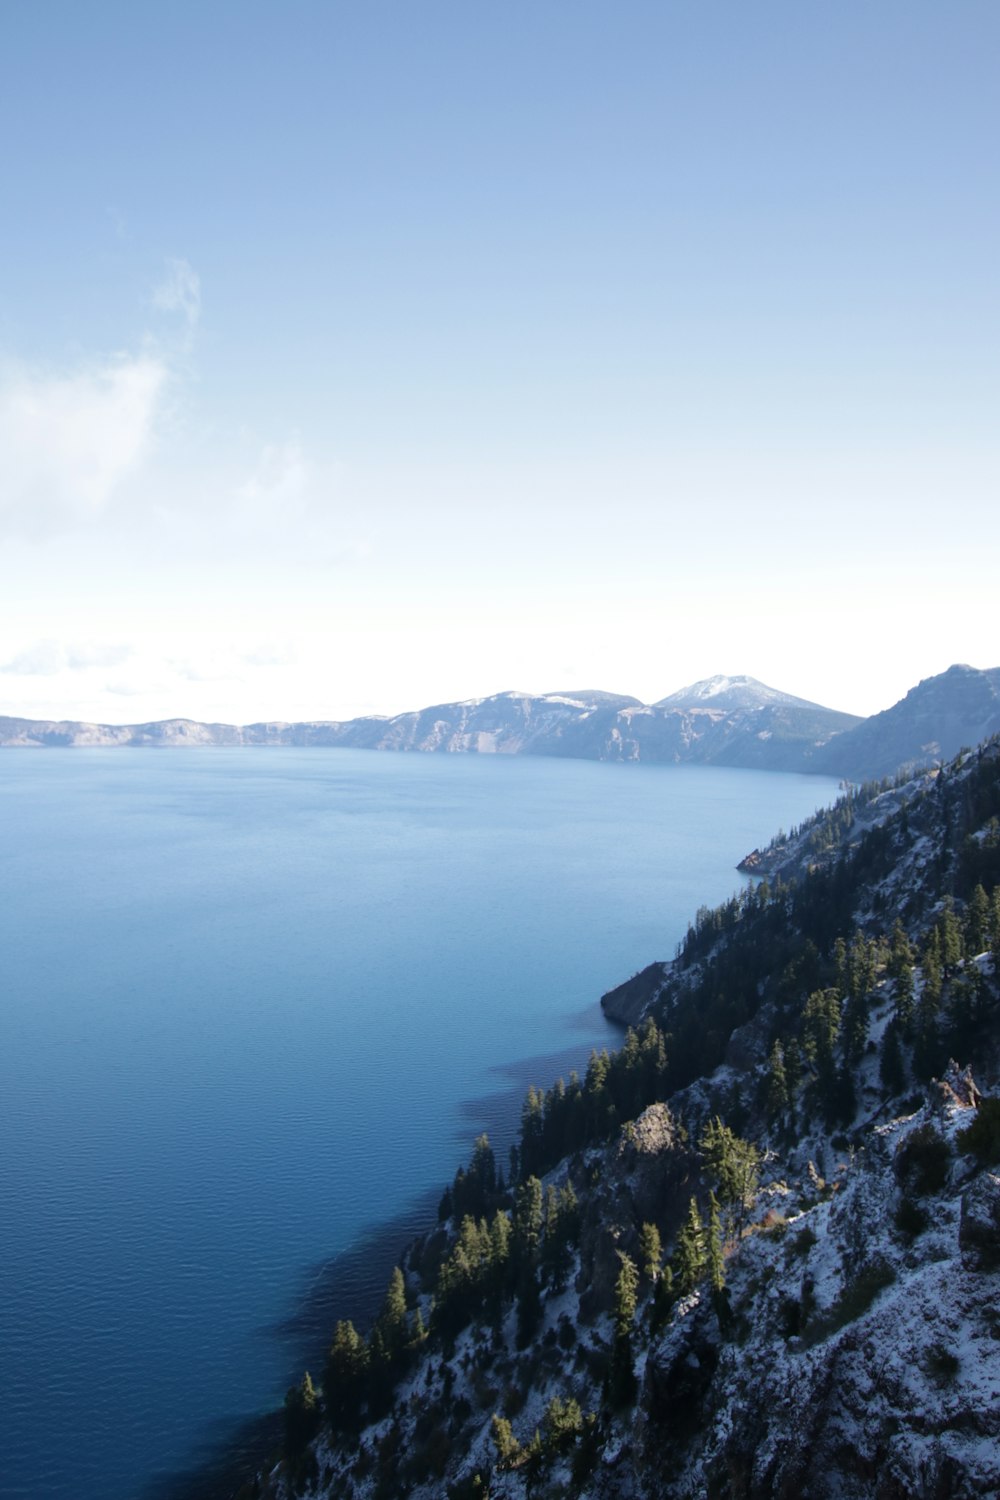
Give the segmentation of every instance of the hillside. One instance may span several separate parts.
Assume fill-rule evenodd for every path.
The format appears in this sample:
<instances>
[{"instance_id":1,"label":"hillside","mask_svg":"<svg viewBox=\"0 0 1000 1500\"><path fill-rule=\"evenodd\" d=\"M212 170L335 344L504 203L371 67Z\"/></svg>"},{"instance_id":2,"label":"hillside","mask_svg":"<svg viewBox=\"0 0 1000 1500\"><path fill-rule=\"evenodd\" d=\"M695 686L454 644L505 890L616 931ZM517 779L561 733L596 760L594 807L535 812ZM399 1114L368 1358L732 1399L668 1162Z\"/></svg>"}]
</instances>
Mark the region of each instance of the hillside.
<instances>
[{"instance_id":1,"label":"hillside","mask_svg":"<svg viewBox=\"0 0 1000 1500\"><path fill-rule=\"evenodd\" d=\"M898 704L866 721L773 689L750 677L714 677L684 688L649 706L625 695L593 690L535 695L511 692L430 707L389 717L364 717L347 721L261 722L240 726L176 719L120 726L73 721L33 720L0 716L0 747L336 747L429 753L532 754L614 761L699 764L825 774L860 782L891 774L901 765L932 764L1000 730L1000 668L985 672L959 665L918 685Z\"/></svg>"},{"instance_id":2,"label":"hillside","mask_svg":"<svg viewBox=\"0 0 1000 1500\"><path fill-rule=\"evenodd\" d=\"M767 851L770 877L714 911L700 911L673 961L639 975L643 1016L618 1053L593 1056L585 1077L529 1093L506 1182L484 1137L442 1201L439 1229L409 1247L368 1336L338 1323L324 1368L288 1393L285 1456L259 1474L253 1493L271 1498L615 1496L627 1500L780 1496L963 1500L1000 1490L1000 1281L1000 1020L1000 741L994 740L936 772L851 794Z\"/></svg>"},{"instance_id":3,"label":"hillside","mask_svg":"<svg viewBox=\"0 0 1000 1500\"><path fill-rule=\"evenodd\" d=\"M894 774L902 766L950 759L963 747L973 745L1000 731L1000 668L984 671L963 665L954 665L945 672L920 682L897 704L859 724L814 752L814 768L829 774L860 779L876 779ZM859 778L857 768L864 768Z\"/></svg>"}]
</instances>

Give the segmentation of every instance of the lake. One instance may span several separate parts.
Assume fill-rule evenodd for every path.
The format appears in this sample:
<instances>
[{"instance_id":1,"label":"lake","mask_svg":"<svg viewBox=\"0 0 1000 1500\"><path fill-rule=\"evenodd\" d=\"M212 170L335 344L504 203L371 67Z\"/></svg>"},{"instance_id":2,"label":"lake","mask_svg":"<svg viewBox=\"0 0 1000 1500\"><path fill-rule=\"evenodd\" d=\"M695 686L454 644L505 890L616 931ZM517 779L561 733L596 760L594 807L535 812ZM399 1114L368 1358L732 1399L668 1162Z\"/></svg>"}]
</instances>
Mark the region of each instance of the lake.
<instances>
[{"instance_id":1,"label":"lake","mask_svg":"<svg viewBox=\"0 0 1000 1500\"><path fill-rule=\"evenodd\" d=\"M596 1006L600 994L655 958L669 958L698 906L724 900L742 881L733 868L744 853L836 797L836 783L823 778L713 768L613 765L559 759L378 754L359 750L0 751L0 1204L0 1356L4 1364L0 1489L7 1500L127 1500L179 1492L172 1477L199 1461L237 1420L275 1405L319 1336L332 1294L342 1315L363 1317L380 1294L391 1259L486 1125L500 1147L509 1139L527 1083L546 1084L618 1038Z\"/></svg>"}]
</instances>

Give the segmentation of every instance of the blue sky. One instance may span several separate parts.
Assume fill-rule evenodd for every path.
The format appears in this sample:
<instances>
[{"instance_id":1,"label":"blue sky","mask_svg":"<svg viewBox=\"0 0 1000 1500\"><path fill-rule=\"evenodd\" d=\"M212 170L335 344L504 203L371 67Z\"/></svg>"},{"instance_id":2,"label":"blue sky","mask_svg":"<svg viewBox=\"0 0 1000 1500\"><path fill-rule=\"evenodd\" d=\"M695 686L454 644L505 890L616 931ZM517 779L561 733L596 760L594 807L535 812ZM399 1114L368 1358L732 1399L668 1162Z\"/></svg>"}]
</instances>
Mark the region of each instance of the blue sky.
<instances>
[{"instance_id":1,"label":"blue sky","mask_svg":"<svg viewBox=\"0 0 1000 1500\"><path fill-rule=\"evenodd\" d=\"M652 700L702 675L741 671L836 707L871 713L954 660L1000 665L994 574L1000 549L998 95L995 80L1000 14L993 3L554 4L42 4L6 8L0 79L4 228L0 241L0 712L128 720L178 714L241 720L385 712L500 690L605 686Z\"/></svg>"}]
</instances>

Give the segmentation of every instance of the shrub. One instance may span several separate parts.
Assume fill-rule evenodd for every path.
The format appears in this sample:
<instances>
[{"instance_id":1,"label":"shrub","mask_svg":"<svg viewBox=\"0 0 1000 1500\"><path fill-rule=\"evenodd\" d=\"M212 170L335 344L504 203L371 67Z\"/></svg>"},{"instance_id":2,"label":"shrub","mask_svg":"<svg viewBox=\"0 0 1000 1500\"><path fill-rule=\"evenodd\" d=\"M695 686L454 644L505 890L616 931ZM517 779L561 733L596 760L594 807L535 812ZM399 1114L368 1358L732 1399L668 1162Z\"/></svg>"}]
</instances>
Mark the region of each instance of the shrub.
<instances>
[{"instance_id":1,"label":"shrub","mask_svg":"<svg viewBox=\"0 0 1000 1500\"><path fill-rule=\"evenodd\" d=\"M985 1097L980 1100L973 1123L958 1133L957 1139L960 1150L975 1155L980 1162L986 1165L1000 1164L1000 1097Z\"/></svg>"},{"instance_id":2,"label":"shrub","mask_svg":"<svg viewBox=\"0 0 1000 1500\"><path fill-rule=\"evenodd\" d=\"M525 1387L518 1382L510 1385L505 1389L502 1405L503 1414L508 1419L517 1416L522 1410L524 1406L527 1392Z\"/></svg>"},{"instance_id":3,"label":"shrub","mask_svg":"<svg viewBox=\"0 0 1000 1500\"><path fill-rule=\"evenodd\" d=\"M788 1220L783 1214L772 1209L767 1212L760 1225L760 1232L764 1234L770 1239L778 1240L784 1238L788 1230Z\"/></svg>"},{"instance_id":4,"label":"shrub","mask_svg":"<svg viewBox=\"0 0 1000 1500\"><path fill-rule=\"evenodd\" d=\"M946 1182L951 1155L949 1143L929 1122L912 1130L897 1150L894 1168L900 1184L919 1197L939 1192Z\"/></svg>"},{"instance_id":5,"label":"shrub","mask_svg":"<svg viewBox=\"0 0 1000 1500\"><path fill-rule=\"evenodd\" d=\"M803 1257L807 1255L817 1242L817 1235L812 1225L807 1225L795 1234L790 1242L790 1250L796 1255Z\"/></svg>"},{"instance_id":6,"label":"shrub","mask_svg":"<svg viewBox=\"0 0 1000 1500\"><path fill-rule=\"evenodd\" d=\"M927 1349L923 1366L930 1377L942 1383L948 1382L955 1379L960 1369L960 1360L956 1354L940 1342Z\"/></svg>"},{"instance_id":7,"label":"shrub","mask_svg":"<svg viewBox=\"0 0 1000 1500\"><path fill-rule=\"evenodd\" d=\"M904 1195L895 1211L894 1221L897 1231L911 1241L924 1231L929 1225L930 1217L926 1210L909 1197Z\"/></svg>"},{"instance_id":8,"label":"shrub","mask_svg":"<svg viewBox=\"0 0 1000 1500\"><path fill-rule=\"evenodd\" d=\"M802 1320L802 1311L800 1301L796 1298L788 1296L782 1298L779 1307L779 1326L782 1338L788 1339L799 1334Z\"/></svg>"}]
</instances>

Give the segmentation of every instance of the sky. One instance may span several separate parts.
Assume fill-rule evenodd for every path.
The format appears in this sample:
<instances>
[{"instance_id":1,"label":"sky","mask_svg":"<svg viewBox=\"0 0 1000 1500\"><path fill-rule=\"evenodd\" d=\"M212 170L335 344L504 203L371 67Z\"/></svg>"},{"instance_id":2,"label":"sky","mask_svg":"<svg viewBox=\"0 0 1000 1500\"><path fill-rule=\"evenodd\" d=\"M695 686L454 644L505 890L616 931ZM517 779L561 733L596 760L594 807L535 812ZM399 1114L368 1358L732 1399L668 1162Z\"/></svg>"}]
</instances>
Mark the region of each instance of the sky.
<instances>
[{"instance_id":1,"label":"sky","mask_svg":"<svg viewBox=\"0 0 1000 1500\"><path fill-rule=\"evenodd\" d=\"M421 0L122 3L8 0L0 25L0 714L134 722L179 715L232 722L382 714L496 692L607 688L651 701L712 673L745 674L834 708L872 714L955 661L1000 666L1000 422L999 10L994 1L812 0L621 0Z\"/></svg>"}]
</instances>

